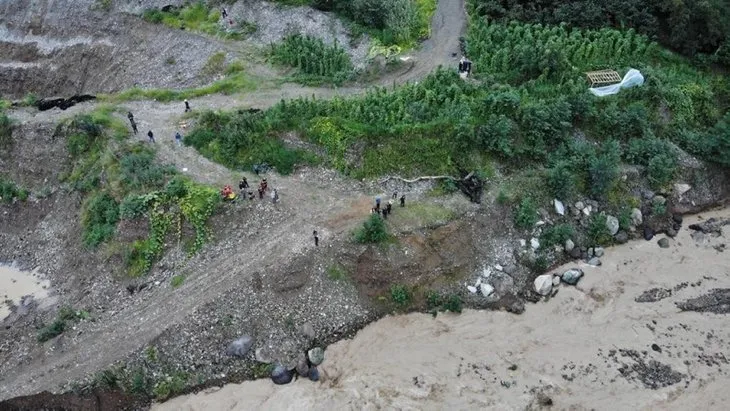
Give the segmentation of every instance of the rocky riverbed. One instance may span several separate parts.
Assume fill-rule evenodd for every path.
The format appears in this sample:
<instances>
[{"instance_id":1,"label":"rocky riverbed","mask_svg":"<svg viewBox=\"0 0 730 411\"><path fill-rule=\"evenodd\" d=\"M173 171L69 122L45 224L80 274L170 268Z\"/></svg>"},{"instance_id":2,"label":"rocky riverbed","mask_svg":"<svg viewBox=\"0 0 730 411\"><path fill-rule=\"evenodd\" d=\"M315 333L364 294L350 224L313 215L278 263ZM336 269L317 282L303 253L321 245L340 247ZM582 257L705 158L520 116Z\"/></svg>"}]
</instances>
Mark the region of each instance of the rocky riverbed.
<instances>
[{"instance_id":1,"label":"rocky riverbed","mask_svg":"<svg viewBox=\"0 0 730 411\"><path fill-rule=\"evenodd\" d=\"M730 265L724 246L730 239L725 221L730 215L728 209L686 218L684 226L666 248L655 238L650 241L636 241L606 250L600 266L572 263L549 272L562 274L575 267L584 272L575 285L557 282L550 294L518 315L505 312L467 311L459 315L440 314L435 318L426 314L392 315L366 327L350 340L342 340L326 349L326 361L319 367L320 381L315 383L303 378L284 386L275 385L268 379L228 385L154 405L153 410L243 409L393 409L538 409L552 406L557 409L721 409L730 400L727 353L730 347L730 319L727 315ZM561 276L572 281L576 275Z\"/></svg>"}]
</instances>

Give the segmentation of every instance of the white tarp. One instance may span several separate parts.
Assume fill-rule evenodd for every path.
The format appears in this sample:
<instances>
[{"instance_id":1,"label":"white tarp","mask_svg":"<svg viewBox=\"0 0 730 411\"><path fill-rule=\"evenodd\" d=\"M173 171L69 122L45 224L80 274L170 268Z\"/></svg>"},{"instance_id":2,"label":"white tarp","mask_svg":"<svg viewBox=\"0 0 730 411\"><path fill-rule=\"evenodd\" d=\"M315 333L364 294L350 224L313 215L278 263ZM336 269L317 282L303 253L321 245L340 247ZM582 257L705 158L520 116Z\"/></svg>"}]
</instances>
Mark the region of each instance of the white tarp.
<instances>
[{"instance_id":1,"label":"white tarp","mask_svg":"<svg viewBox=\"0 0 730 411\"><path fill-rule=\"evenodd\" d=\"M637 69L630 69L623 78L621 82L617 84L594 88L589 88L590 92L595 95L601 97L609 95L617 94L621 89L626 88L643 85L644 81L643 75Z\"/></svg>"}]
</instances>

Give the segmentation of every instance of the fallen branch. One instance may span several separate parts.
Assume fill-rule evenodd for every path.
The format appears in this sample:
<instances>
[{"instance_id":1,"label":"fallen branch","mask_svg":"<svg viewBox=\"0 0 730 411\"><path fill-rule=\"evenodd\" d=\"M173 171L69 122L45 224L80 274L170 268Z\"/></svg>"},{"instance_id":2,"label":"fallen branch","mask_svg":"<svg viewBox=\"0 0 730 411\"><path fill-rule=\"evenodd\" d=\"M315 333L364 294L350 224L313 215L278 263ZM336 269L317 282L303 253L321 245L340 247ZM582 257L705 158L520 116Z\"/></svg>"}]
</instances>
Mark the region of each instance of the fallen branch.
<instances>
[{"instance_id":1,"label":"fallen branch","mask_svg":"<svg viewBox=\"0 0 730 411\"><path fill-rule=\"evenodd\" d=\"M409 180L401 177L395 176L388 177L381 181L380 180L380 184L383 184L387 182L392 179L396 179L406 183L414 183L420 181L426 180L430 180L449 179L453 181L460 181L462 180L453 177L444 175L445 176L424 176L418 177L414 179Z\"/></svg>"}]
</instances>

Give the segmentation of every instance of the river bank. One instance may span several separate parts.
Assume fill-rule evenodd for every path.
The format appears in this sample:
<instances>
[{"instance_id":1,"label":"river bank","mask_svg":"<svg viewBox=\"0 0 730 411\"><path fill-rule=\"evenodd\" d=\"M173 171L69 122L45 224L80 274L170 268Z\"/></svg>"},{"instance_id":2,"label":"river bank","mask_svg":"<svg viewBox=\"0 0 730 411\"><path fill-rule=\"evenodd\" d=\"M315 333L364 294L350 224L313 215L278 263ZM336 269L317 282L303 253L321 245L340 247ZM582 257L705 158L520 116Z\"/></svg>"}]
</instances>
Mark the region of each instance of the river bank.
<instances>
[{"instance_id":1,"label":"river bank","mask_svg":"<svg viewBox=\"0 0 730 411\"><path fill-rule=\"evenodd\" d=\"M730 218L730 210L726 209L686 218L683 230L662 249L656 240L631 242L608 250L600 268L573 262L553 272L579 266L586 274L575 287L561 284L556 296L528 307L522 316L503 312L467 311L459 315L412 314L385 318L366 327L351 340L343 340L327 348L319 384L301 379L287 386L274 386L268 379L228 385L153 405L153 410L244 409L451 409L535 409L552 404L557 409L717 409L725 407L730 395L723 387L729 382L727 353L730 346L730 317L721 313L682 311L698 305L681 305L688 300L702 297L707 309L723 312L723 301L714 290L730 290L730 260L724 250L728 239L728 226L719 234L702 234L687 227L710 218Z\"/></svg>"}]
</instances>

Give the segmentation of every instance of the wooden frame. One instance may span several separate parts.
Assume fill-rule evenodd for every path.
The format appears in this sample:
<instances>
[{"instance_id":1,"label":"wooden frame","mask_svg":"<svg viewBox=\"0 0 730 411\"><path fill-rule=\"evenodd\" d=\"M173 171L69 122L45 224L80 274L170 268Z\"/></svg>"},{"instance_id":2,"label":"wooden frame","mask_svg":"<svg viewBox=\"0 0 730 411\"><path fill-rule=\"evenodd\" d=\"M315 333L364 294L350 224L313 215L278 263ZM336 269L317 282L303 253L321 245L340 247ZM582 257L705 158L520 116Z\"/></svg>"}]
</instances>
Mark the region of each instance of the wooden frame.
<instances>
[{"instance_id":1,"label":"wooden frame","mask_svg":"<svg viewBox=\"0 0 730 411\"><path fill-rule=\"evenodd\" d=\"M591 87L607 85L611 84L620 83L622 80L621 76L614 70L602 70L598 71L594 71L585 73L587 76L591 84Z\"/></svg>"}]
</instances>

